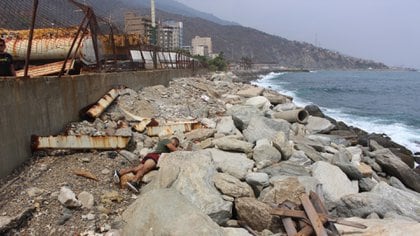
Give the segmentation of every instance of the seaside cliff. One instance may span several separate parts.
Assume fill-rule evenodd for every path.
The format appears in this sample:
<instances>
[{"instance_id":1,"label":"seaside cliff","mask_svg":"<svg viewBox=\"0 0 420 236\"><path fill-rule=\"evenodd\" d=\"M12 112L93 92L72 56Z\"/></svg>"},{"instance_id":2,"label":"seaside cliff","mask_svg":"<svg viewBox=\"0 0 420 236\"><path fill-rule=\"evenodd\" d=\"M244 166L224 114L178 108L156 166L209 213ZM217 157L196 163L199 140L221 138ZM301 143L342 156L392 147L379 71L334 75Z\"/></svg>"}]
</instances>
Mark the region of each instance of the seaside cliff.
<instances>
[{"instance_id":1,"label":"seaside cliff","mask_svg":"<svg viewBox=\"0 0 420 236\"><path fill-rule=\"evenodd\" d=\"M335 224L341 234L366 235L413 235L420 231L420 176L412 153L383 135L368 133L325 116L317 106L297 107L291 98L272 90L236 82L241 79L231 73L217 73L201 77L176 79L168 87L160 86L148 87L138 91L123 89L117 99L101 117L92 122L83 121L70 124L65 131L69 135L120 135L132 137L133 142L130 148L121 152L65 153L49 153L22 172L21 184L10 184L8 193L4 194L2 202L8 201L0 210L10 216L22 210L21 202L35 203L34 214L22 228L13 228L14 232L49 234L77 233L87 235L285 235L285 229L279 217L270 214L270 209L285 202L299 204L301 195L313 191L318 193L325 204L330 215L366 225L368 229L359 229ZM189 149L165 155L158 163L159 169L148 174L143 179L144 184L139 195L133 195L126 190L120 190L111 181L111 170L139 163L137 157L152 151L159 139L176 136L181 140L181 146ZM139 128L139 118L155 118L161 126L177 123L196 122L201 127L184 132L183 128L161 129L155 132ZM75 196L69 197L83 207L75 209L57 201L58 192L69 191ZM70 175L69 169L81 168L98 176L97 182ZM11 231L2 223L0 230ZM25 189L23 194L16 194Z\"/></svg>"}]
</instances>

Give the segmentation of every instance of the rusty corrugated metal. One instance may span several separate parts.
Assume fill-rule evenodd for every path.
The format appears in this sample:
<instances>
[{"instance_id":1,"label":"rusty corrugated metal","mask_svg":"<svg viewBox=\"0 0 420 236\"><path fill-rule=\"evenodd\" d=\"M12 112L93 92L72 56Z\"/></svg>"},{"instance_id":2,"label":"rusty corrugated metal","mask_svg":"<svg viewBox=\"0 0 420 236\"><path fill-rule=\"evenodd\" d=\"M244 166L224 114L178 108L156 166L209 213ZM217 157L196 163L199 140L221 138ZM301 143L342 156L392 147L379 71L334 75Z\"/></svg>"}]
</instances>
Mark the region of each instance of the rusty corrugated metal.
<instances>
[{"instance_id":1,"label":"rusty corrugated metal","mask_svg":"<svg viewBox=\"0 0 420 236\"><path fill-rule=\"evenodd\" d=\"M46 75L58 74L60 71L64 62L65 61L59 61L61 62L56 62L43 65L39 66L29 67L29 76L31 77L48 76ZM72 69L74 64L71 60L66 63L66 69ZM15 72L18 77L24 76L24 70L19 70Z\"/></svg>"},{"instance_id":2,"label":"rusty corrugated metal","mask_svg":"<svg viewBox=\"0 0 420 236\"><path fill-rule=\"evenodd\" d=\"M130 140L130 137L114 136L94 136L81 135L79 136L52 136L46 137L32 136L32 150L49 149L90 149L105 150L122 149L126 148Z\"/></svg>"},{"instance_id":3,"label":"rusty corrugated metal","mask_svg":"<svg viewBox=\"0 0 420 236\"><path fill-rule=\"evenodd\" d=\"M200 122L194 121L188 121L186 122L168 123L161 125L157 126L147 127L147 132L148 136L167 136L172 135L176 132L183 132L181 133L189 132L195 129L201 128L202 126Z\"/></svg>"},{"instance_id":4,"label":"rusty corrugated metal","mask_svg":"<svg viewBox=\"0 0 420 236\"><path fill-rule=\"evenodd\" d=\"M119 95L119 91L116 89L111 89L108 93L103 96L99 101L88 110L86 114L90 117L92 118L96 118L100 116L106 109Z\"/></svg>"}]
</instances>

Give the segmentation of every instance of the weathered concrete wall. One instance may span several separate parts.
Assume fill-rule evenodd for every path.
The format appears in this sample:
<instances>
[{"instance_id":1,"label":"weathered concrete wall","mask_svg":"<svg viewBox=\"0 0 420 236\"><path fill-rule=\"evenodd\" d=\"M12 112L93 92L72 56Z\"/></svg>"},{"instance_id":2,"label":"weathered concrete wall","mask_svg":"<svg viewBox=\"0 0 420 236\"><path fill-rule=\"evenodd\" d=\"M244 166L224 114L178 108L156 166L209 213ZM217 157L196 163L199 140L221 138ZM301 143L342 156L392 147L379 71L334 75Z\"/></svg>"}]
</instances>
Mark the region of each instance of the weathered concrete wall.
<instances>
[{"instance_id":1,"label":"weathered concrete wall","mask_svg":"<svg viewBox=\"0 0 420 236\"><path fill-rule=\"evenodd\" d=\"M120 85L124 85L133 89L139 89L143 87L161 84L166 86L172 78L187 77L193 74L193 70L161 70L159 71L149 71L83 75L77 76L71 76L60 78L6 79L0 79L0 92L1 96L0 107L0 178L4 177L31 157L30 142L30 137L34 134L42 136L56 134L61 131L67 123L78 120L79 111L86 106L95 102L100 98L109 90L115 86Z\"/></svg>"}]
</instances>

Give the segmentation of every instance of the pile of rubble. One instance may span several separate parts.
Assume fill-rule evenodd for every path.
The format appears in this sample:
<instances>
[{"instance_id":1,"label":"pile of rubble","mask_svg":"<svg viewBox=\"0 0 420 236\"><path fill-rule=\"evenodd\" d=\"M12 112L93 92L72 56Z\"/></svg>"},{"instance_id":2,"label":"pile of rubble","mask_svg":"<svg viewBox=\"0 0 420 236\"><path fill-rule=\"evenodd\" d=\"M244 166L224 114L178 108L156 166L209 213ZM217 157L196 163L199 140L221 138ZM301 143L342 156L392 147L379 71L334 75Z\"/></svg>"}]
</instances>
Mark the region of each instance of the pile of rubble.
<instances>
[{"instance_id":1,"label":"pile of rubble","mask_svg":"<svg viewBox=\"0 0 420 236\"><path fill-rule=\"evenodd\" d=\"M272 90L235 82L232 74L220 73L208 77L175 79L168 87L161 86L147 87L137 92L124 87L111 92L87 113L90 120L70 124L60 137L34 137L34 149L108 150L112 147L126 150L82 153L61 157L46 157L34 166L36 175L27 174L25 180L32 179L32 187L24 190L21 185L11 184L8 188L30 205L30 213L22 214L15 213L15 219L3 208L1 232L39 233L47 235L61 234L100 235L292 235L327 235L358 233L364 235L384 234L395 235L410 235L419 230L420 194L420 176L414 168L414 159L407 150L378 135L371 135L325 116L315 105L300 109L293 102L293 98L282 95ZM189 151L178 151L162 157L158 164L159 170L153 171L144 177L140 194L136 196L111 184L110 170L138 163L140 158L152 150L158 140L176 135L181 141L181 147L189 147ZM14 222L23 218L28 219L27 226L17 227ZM45 162L50 162L43 172L36 169ZM18 202L10 201L9 206L17 206ZM55 177L58 181L50 182L47 178ZM37 180L49 181L47 185ZM13 194L3 194L11 198Z\"/></svg>"}]
</instances>

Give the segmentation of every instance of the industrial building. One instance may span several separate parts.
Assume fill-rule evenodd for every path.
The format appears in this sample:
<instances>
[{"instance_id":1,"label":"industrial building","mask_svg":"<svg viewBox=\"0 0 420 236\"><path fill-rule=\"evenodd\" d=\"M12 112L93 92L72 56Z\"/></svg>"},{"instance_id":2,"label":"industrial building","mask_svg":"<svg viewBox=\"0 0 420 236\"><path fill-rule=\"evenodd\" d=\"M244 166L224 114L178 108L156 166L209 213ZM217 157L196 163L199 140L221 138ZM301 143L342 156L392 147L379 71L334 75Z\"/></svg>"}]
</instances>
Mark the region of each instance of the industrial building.
<instances>
[{"instance_id":1,"label":"industrial building","mask_svg":"<svg viewBox=\"0 0 420 236\"><path fill-rule=\"evenodd\" d=\"M192 39L192 44L191 42L192 48L192 54L195 55L205 56L209 56L214 53L213 52L212 43L212 39L209 37L203 37L197 36Z\"/></svg>"}]
</instances>

